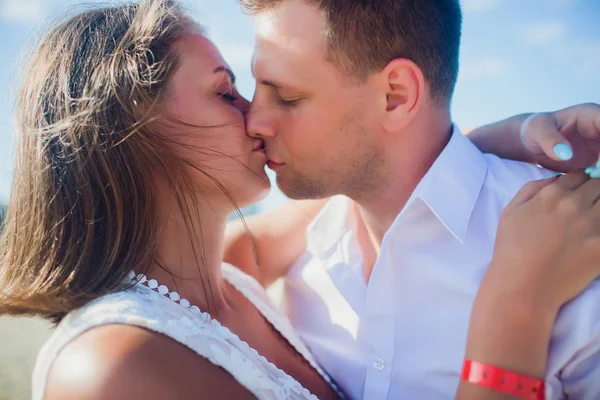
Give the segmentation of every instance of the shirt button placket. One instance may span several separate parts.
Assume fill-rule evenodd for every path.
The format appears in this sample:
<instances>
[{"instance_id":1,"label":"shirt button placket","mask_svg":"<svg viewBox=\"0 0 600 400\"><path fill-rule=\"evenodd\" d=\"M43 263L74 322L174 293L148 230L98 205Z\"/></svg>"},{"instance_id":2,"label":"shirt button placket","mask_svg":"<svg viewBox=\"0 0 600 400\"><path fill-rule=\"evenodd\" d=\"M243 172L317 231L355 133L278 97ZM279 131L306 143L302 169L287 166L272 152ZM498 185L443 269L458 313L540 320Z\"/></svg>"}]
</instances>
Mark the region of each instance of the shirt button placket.
<instances>
[{"instance_id":1,"label":"shirt button placket","mask_svg":"<svg viewBox=\"0 0 600 400\"><path fill-rule=\"evenodd\" d=\"M395 292L390 280L388 265L382 265L376 265L368 286L364 321L363 342L366 346L367 368L363 399L368 400L390 399L390 388L392 375L395 339L395 331L394 300L391 298ZM382 251L382 256L377 263L385 262L386 258Z\"/></svg>"}]
</instances>

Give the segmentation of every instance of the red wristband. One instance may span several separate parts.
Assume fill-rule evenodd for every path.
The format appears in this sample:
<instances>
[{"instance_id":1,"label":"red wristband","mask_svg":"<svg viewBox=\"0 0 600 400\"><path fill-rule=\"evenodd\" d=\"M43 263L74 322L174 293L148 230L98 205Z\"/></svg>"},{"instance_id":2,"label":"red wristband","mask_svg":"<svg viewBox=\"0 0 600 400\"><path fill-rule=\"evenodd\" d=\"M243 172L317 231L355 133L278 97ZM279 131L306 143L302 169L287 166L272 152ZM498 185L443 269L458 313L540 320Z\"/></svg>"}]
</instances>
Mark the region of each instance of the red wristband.
<instances>
[{"instance_id":1,"label":"red wristband","mask_svg":"<svg viewBox=\"0 0 600 400\"><path fill-rule=\"evenodd\" d=\"M461 376L461 380L483 387L527 400L545 400L545 385L544 380L537 379L514 372L493 366L465 359Z\"/></svg>"}]
</instances>

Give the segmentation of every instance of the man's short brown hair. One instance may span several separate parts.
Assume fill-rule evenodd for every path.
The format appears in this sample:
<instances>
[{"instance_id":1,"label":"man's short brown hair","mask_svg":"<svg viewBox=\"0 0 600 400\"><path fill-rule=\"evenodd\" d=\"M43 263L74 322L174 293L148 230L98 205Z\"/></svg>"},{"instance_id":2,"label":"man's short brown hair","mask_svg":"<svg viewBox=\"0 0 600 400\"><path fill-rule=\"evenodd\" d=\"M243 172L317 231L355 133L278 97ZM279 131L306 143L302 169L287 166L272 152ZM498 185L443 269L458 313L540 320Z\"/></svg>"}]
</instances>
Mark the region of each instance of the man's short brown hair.
<instances>
[{"instance_id":1,"label":"man's short brown hair","mask_svg":"<svg viewBox=\"0 0 600 400\"><path fill-rule=\"evenodd\" d=\"M461 33L462 16L459 0L304 0L318 6L325 17L327 26L326 31L330 59L343 71L364 81L369 75L382 69L392 60L398 58L410 59L420 67L430 87L433 97L444 102L449 102L452 96L458 75L459 53ZM242 7L252 15L271 9L288 0L240 0Z\"/></svg>"}]
</instances>

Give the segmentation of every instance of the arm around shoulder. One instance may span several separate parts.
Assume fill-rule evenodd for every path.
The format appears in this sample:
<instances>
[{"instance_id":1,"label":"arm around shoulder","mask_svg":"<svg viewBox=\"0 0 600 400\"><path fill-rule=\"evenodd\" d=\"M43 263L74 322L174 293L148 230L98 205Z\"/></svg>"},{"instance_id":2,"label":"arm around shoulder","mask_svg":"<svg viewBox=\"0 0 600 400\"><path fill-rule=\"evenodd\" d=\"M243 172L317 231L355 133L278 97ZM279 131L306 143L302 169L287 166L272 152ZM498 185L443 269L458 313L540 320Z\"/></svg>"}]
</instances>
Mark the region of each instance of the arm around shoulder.
<instances>
[{"instance_id":1,"label":"arm around shoulder","mask_svg":"<svg viewBox=\"0 0 600 400\"><path fill-rule=\"evenodd\" d=\"M227 227L225 242L224 261L236 266L257 279L266 288L286 273L288 269L302 254L306 247L306 230L309 224L323 207L327 200L301 200L291 202L287 205L270 212L253 216L246 218L247 230L242 221L231 221Z\"/></svg>"},{"instance_id":2,"label":"arm around shoulder","mask_svg":"<svg viewBox=\"0 0 600 400\"><path fill-rule=\"evenodd\" d=\"M48 375L44 399L49 400L152 400L157 399L187 400L204 398L217 399L254 399L252 395L224 370L184 346L165 336L136 327L120 325L110 325L94 329L84 334L65 347L55 361Z\"/></svg>"}]
</instances>

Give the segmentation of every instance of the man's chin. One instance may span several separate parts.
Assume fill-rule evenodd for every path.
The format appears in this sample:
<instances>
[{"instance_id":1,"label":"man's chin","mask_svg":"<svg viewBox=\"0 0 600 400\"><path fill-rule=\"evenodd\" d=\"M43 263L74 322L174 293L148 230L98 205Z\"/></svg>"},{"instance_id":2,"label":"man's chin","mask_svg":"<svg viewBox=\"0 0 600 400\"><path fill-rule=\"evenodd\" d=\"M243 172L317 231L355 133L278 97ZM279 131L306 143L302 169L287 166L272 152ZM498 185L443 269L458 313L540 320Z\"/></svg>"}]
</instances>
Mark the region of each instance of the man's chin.
<instances>
[{"instance_id":1,"label":"man's chin","mask_svg":"<svg viewBox=\"0 0 600 400\"><path fill-rule=\"evenodd\" d=\"M287 177L283 177L279 174L277 174L277 186L281 192L285 194L289 198L295 200L323 199L331 196L324 185L300 179L290 179Z\"/></svg>"}]
</instances>

